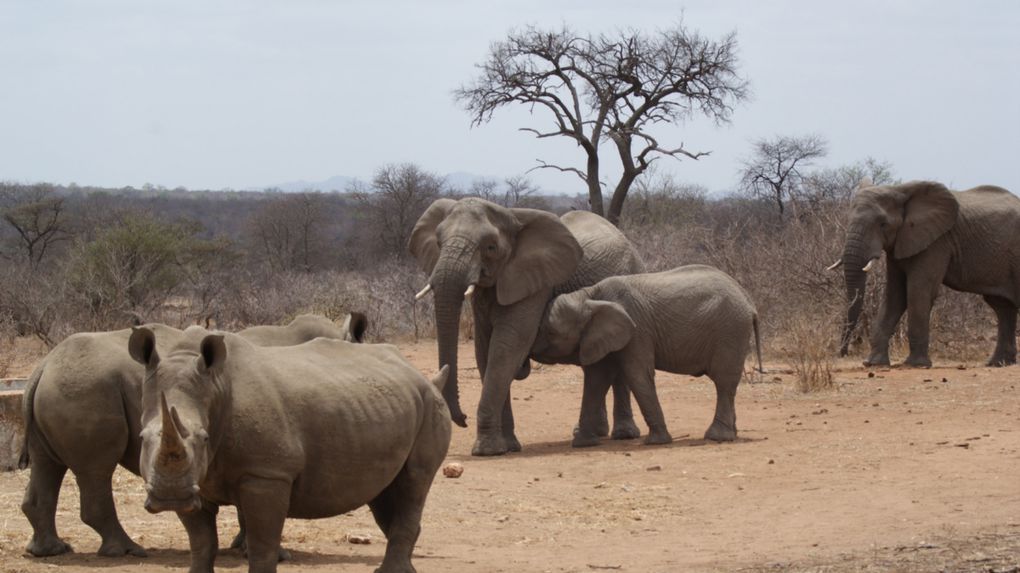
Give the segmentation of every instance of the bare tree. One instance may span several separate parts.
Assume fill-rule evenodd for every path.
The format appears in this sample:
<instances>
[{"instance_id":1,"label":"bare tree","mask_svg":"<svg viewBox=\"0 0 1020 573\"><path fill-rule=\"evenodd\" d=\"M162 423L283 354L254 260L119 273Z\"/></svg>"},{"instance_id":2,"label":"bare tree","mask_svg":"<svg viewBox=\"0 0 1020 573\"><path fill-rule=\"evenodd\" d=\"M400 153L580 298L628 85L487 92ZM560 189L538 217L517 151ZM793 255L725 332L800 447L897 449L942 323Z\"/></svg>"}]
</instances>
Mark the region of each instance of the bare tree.
<instances>
[{"instance_id":1,"label":"bare tree","mask_svg":"<svg viewBox=\"0 0 1020 573\"><path fill-rule=\"evenodd\" d=\"M660 156L697 159L710 152L661 146L651 130L656 124L681 122L699 113L721 123L729 122L734 104L748 97L747 83L737 73L736 38L731 32L719 41L708 40L680 24L651 36L630 29L613 35L580 35L566 27L552 32L531 27L509 33L505 40L494 43L474 83L455 90L455 97L472 116L472 125L486 123L497 109L510 104L521 104L549 112L553 125L547 129L521 128L539 138L564 137L571 139L585 152L585 168L555 165L539 160L539 168L551 168L577 175L587 185L590 209L617 225L630 185ZM623 171L614 187L608 212L604 207L601 177L600 144L608 139L614 143Z\"/></svg>"},{"instance_id":2,"label":"bare tree","mask_svg":"<svg viewBox=\"0 0 1020 573\"><path fill-rule=\"evenodd\" d=\"M794 198L804 178L801 170L810 165L814 160L825 156L827 152L827 143L820 135L811 135L799 137L780 136L773 139L761 139L754 142L754 149L752 157L744 161L740 174L740 187L753 196L775 200L781 217L785 210L784 199Z\"/></svg>"},{"instance_id":3,"label":"bare tree","mask_svg":"<svg viewBox=\"0 0 1020 573\"><path fill-rule=\"evenodd\" d=\"M446 184L443 178L411 163L385 165L377 170L370 185L354 185L351 190L362 208L375 235L375 251L388 256L406 257L408 239L415 223L428 206L446 190Z\"/></svg>"},{"instance_id":4,"label":"bare tree","mask_svg":"<svg viewBox=\"0 0 1020 573\"><path fill-rule=\"evenodd\" d=\"M870 157L856 163L839 167L816 170L806 175L798 192L800 201L814 205L825 202L848 202L852 197L854 191L863 180L867 179L876 185L892 184L897 182L893 175L890 163L876 160Z\"/></svg>"},{"instance_id":5,"label":"bare tree","mask_svg":"<svg viewBox=\"0 0 1020 573\"><path fill-rule=\"evenodd\" d=\"M468 194L479 197L506 207L520 207L545 209L549 206L546 201L539 196L540 188L534 184L524 175L516 175L506 178L501 185L496 179L478 179L474 181L468 190Z\"/></svg>"},{"instance_id":6,"label":"bare tree","mask_svg":"<svg viewBox=\"0 0 1020 573\"><path fill-rule=\"evenodd\" d=\"M65 202L65 198L56 194L53 186L49 184L38 184L27 186L4 184L0 186L0 215L17 233L19 248L33 269L37 268L46 256L55 246L72 238L71 225Z\"/></svg>"},{"instance_id":7,"label":"bare tree","mask_svg":"<svg viewBox=\"0 0 1020 573\"><path fill-rule=\"evenodd\" d=\"M271 268L278 271L291 270L311 272L319 265L327 240L325 229L329 220L329 207L322 193L305 192L292 194L282 194L266 201L263 207L250 217L248 231L256 251Z\"/></svg>"}]
</instances>

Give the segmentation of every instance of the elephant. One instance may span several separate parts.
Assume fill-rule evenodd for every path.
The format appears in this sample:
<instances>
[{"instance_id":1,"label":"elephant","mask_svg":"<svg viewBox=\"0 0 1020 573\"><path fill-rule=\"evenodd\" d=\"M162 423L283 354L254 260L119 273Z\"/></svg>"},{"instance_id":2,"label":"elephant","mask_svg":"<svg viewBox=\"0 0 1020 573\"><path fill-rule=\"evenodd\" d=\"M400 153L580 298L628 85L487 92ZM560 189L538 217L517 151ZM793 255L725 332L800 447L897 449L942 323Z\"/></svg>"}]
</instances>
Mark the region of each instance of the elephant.
<instances>
[{"instance_id":1,"label":"elephant","mask_svg":"<svg viewBox=\"0 0 1020 573\"><path fill-rule=\"evenodd\" d=\"M909 353L903 364L916 367L929 367L930 313L941 283L957 291L979 293L996 314L998 325L997 345L988 362L991 367L1016 363L1016 328L1020 285L1020 199L1005 189L994 186L981 186L961 192L951 191L938 182L915 181L902 184L875 186L866 179L858 189L850 207L847 235L842 258L828 268L843 267L848 308L841 339L840 355L845 356L861 315L866 283L866 274L885 251L887 280L877 323L870 335L870 354L864 362L865 366L890 365L889 341L902 315L906 311Z\"/></svg>"},{"instance_id":2,"label":"elephant","mask_svg":"<svg viewBox=\"0 0 1020 573\"><path fill-rule=\"evenodd\" d=\"M409 251L419 260L429 279L419 298L434 289L439 366L450 365L451 377L443 392L455 423L466 428L466 418L460 406L457 372L457 350L460 310L465 297L470 297L474 322L474 353L482 381L482 392L477 411L477 432L472 455L501 455L509 451L519 451L509 394L512 379L526 377L529 368L528 355L546 305L553 295L585 287L609 276L642 272L644 265L635 248L618 229L600 216L584 211L571 211L560 217L541 210L503 207L478 198L466 198L458 200L438 199L418 219L409 240ZM630 407L629 393L622 383L614 386L614 438L625 439L639 436Z\"/></svg>"},{"instance_id":3,"label":"elephant","mask_svg":"<svg viewBox=\"0 0 1020 573\"><path fill-rule=\"evenodd\" d=\"M156 331L136 327L124 348L145 370L142 397L140 469L146 488L145 509L152 513L175 511L187 530L191 552L191 573L212 573L218 546L216 516L219 505L236 505L245 517L249 573L275 573L285 518L317 519L343 514L367 504L388 542L379 572L412 572L411 555L420 532L422 512L433 480L449 449L452 422L440 391L450 370L444 367L431 383L402 357L396 347L383 344L358 344L321 337L297 346L258 347L238 335L212 332L192 325L171 345L158 346Z\"/></svg>"},{"instance_id":4,"label":"elephant","mask_svg":"<svg viewBox=\"0 0 1020 573\"><path fill-rule=\"evenodd\" d=\"M74 334L55 346L39 364L29 378L23 398L25 429L19 464L22 469L32 466L21 509L32 525L33 536L26 549L30 554L41 557L62 554L72 548L57 535L55 519L56 507L62 481L68 469L74 473L80 492L81 519L102 537L98 553L103 556L146 555L145 550L128 536L118 519L112 493L111 478L118 464L135 474L139 474L141 391L144 370L125 352L131 329L117 331ZM353 313L345 319L343 331L323 316L301 315L288 326L250 328L241 333L269 346L297 344L314 337L326 335L349 340L361 340L367 326L363 314ZM179 329L151 323L148 328L159 334L162 343L172 344L183 334ZM236 547L243 547L243 522L242 530L232 544Z\"/></svg>"},{"instance_id":5,"label":"elephant","mask_svg":"<svg viewBox=\"0 0 1020 573\"><path fill-rule=\"evenodd\" d=\"M717 394L715 416L705 435L706 440L733 441L737 436L734 400L753 333L760 371L762 366L757 312L746 291L730 276L709 265L687 265L668 271L607 278L594 285L554 298L542 322L531 353L537 361L549 364L575 364L583 367L584 387L579 424L572 443L575 448L597 445L600 439L595 429L598 398L613 381L623 380L629 385L649 429L645 444L663 444L672 441L657 397L654 379L655 370L698 376L706 375L714 381Z\"/></svg>"}]
</instances>

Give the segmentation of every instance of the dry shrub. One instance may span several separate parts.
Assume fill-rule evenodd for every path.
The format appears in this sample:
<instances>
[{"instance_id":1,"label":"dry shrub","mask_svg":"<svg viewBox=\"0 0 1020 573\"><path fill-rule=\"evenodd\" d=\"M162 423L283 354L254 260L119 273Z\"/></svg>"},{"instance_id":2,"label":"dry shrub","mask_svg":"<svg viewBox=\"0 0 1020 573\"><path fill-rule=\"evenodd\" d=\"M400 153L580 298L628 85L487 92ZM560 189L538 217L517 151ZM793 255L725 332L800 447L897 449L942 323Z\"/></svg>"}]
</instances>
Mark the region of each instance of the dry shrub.
<instances>
[{"instance_id":1,"label":"dry shrub","mask_svg":"<svg viewBox=\"0 0 1020 573\"><path fill-rule=\"evenodd\" d=\"M7 376L16 356L16 349L15 345L16 337L16 331L13 318L9 312L0 311L0 379Z\"/></svg>"},{"instance_id":2,"label":"dry shrub","mask_svg":"<svg viewBox=\"0 0 1020 573\"><path fill-rule=\"evenodd\" d=\"M834 339L831 328L809 317L801 316L793 318L785 331L790 344L789 357L796 379L795 386L799 391L807 393L832 389L836 388L833 372L835 354L833 351Z\"/></svg>"}]
</instances>

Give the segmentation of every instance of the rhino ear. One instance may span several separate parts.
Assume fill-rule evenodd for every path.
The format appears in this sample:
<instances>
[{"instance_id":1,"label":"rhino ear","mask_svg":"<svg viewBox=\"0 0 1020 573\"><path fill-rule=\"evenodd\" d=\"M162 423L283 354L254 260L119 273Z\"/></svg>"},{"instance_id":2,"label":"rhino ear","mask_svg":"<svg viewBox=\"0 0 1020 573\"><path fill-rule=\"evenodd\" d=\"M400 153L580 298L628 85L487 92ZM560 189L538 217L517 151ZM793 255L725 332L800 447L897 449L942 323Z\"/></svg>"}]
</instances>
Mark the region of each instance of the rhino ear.
<instances>
[{"instance_id":1,"label":"rhino ear","mask_svg":"<svg viewBox=\"0 0 1020 573\"><path fill-rule=\"evenodd\" d=\"M155 335L149 328L141 327L132 327L132 333L129 340L128 347L130 356L137 362L149 368L154 368L159 362L159 358L156 348Z\"/></svg>"},{"instance_id":2,"label":"rhino ear","mask_svg":"<svg viewBox=\"0 0 1020 573\"><path fill-rule=\"evenodd\" d=\"M199 368L202 373L209 372L215 373L219 372L222 368L227 355L226 345L222 334L213 334L205 337L200 344L200 349Z\"/></svg>"},{"instance_id":3,"label":"rhino ear","mask_svg":"<svg viewBox=\"0 0 1020 573\"><path fill-rule=\"evenodd\" d=\"M583 367L599 361L608 354L624 348L635 334L637 327L633 320L621 305L613 302L593 300L586 303L590 310L591 316L584 328L581 335L579 353L579 361Z\"/></svg>"},{"instance_id":4,"label":"rhino ear","mask_svg":"<svg viewBox=\"0 0 1020 573\"><path fill-rule=\"evenodd\" d=\"M413 228L408 245L409 250L418 260L422 268L430 276L439 258L439 248L436 235L436 230L439 224L445 219L457 201L451 199L443 198L433 202L420 217Z\"/></svg>"},{"instance_id":5,"label":"rhino ear","mask_svg":"<svg viewBox=\"0 0 1020 573\"><path fill-rule=\"evenodd\" d=\"M368 325L368 320L366 315L360 312L352 311L345 320L343 328L344 334L344 340L351 342L364 343L365 335Z\"/></svg>"}]
</instances>

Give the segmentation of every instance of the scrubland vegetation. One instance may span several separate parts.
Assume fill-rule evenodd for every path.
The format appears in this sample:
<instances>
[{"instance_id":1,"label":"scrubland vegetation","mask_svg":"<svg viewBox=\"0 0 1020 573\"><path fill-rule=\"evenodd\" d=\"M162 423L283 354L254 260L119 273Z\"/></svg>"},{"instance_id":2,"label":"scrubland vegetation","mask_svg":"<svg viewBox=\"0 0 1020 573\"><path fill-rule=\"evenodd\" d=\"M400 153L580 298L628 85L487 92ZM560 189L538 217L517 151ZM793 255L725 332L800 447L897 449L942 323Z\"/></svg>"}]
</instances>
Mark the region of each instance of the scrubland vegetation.
<instances>
[{"instance_id":1,"label":"scrubland vegetation","mask_svg":"<svg viewBox=\"0 0 1020 573\"><path fill-rule=\"evenodd\" d=\"M0 190L0 241L5 271L0 277L0 344L8 348L15 335L34 337L51 347L72 332L124 328L136 321L159 321L180 327L209 320L225 329L284 322L301 312L317 312L335 318L352 309L368 313L375 340L405 340L433 336L433 313L428 299L414 303L414 294L427 280L403 247L418 215L437 197L475 195L508 205L544 208L558 213L587 206L587 196L544 195L523 177L504 182L482 181L465 190L450 188L442 178L411 164L381 167L371 182L339 193L303 193L169 190L149 187L139 190L5 183ZM846 211L855 185L864 176L891 182L889 166L868 160L859 164L809 172L783 195L784 211L778 211L775 192L710 195L702 188L650 173L636 182L624 209L621 226L641 252L651 271L693 263L711 264L734 276L748 291L760 310L765 358L813 371L823 386L835 355L846 303L841 272L824 269L841 254ZM978 297L944 290L933 314L933 351L944 359L980 359L994 334L993 316ZM867 339L868 318L876 312L880 290L869 286L866 317L859 336ZM881 284L883 269L873 271L872 284Z\"/></svg>"}]
</instances>

